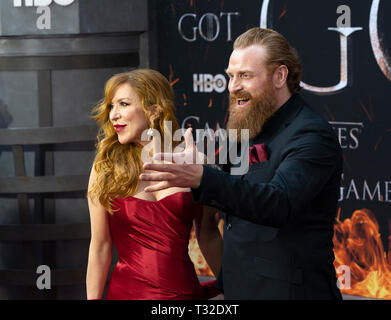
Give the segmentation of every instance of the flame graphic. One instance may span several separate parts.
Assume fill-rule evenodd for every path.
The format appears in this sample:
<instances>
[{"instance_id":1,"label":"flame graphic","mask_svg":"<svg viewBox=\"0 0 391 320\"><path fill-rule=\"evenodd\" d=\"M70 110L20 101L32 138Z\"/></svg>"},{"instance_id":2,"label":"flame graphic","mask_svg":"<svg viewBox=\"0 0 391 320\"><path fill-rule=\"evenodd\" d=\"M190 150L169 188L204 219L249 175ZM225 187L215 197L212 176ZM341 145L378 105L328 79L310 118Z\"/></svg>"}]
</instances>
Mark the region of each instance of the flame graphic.
<instances>
[{"instance_id":1,"label":"flame graphic","mask_svg":"<svg viewBox=\"0 0 391 320\"><path fill-rule=\"evenodd\" d=\"M345 294L384 299L391 299L391 234L388 238L390 242L390 251L388 256L384 250L379 229L378 223L373 213L367 209L355 210L350 218L340 221L338 214L337 222L334 227L334 235L333 239L335 259L334 264L338 275L338 267L343 266L349 267L351 279L350 284L350 289L341 287L341 292ZM195 266L196 271L198 275L209 276L214 276L202 254L198 246L194 231L192 229L189 246L189 255ZM223 234L223 218L217 223L221 234ZM391 231L391 219L389 225Z\"/></svg>"},{"instance_id":2,"label":"flame graphic","mask_svg":"<svg viewBox=\"0 0 391 320\"><path fill-rule=\"evenodd\" d=\"M334 228L334 239L333 237L335 258L334 265L336 269L340 266L347 266L350 268L351 280L350 289L341 289L341 292L346 294L385 299L391 299L391 266L387 260L387 256L384 250L379 229L378 223L373 213L367 209L355 210L351 218L347 218L342 223L338 218Z\"/></svg>"},{"instance_id":3,"label":"flame graphic","mask_svg":"<svg viewBox=\"0 0 391 320\"><path fill-rule=\"evenodd\" d=\"M197 275L214 277L214 275L212 271L208 265L198 245L194 230L194 227L191 231L189 245L188 249L190 258L194 264ZM218 223L218 227L221 235L223 235L223 219L220 219Z\"/></svg>"}]
</instances>

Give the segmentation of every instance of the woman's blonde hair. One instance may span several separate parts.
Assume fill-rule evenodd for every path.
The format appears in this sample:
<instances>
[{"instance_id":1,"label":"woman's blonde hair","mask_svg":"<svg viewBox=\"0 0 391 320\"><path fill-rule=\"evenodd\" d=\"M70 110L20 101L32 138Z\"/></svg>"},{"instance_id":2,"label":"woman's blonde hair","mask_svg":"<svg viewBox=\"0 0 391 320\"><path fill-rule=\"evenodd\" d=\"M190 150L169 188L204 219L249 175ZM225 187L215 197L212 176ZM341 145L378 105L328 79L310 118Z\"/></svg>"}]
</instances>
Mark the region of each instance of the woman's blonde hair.
<instances>
[{"instance_id":1,"label":"woman's blonde hair","mask_svg":"<svg viewBox=\"0 0 391 320\"><path fill-rule=\"evenodd\" d=\"M111 214L113 213L112 203L115 198L122 198L134 195L138 189L139 181L139 176L142 171L142 165L141 154L142 146L136 143L122 144L118 141L117 135L109 117L111 103L116 91L121 85L128 83L137 94L141 101L149 126L159 131L163 145L165 136L164 131L164 121L171 121L173 133L179 128L175 115L174 96L173 91L168 81L162 74L157 71L149 69L138 69L127 72L114 75L106 82L105 89L105 96L92 110L92 117L96 122L99 128L96 147L96 154L93 166L96 172L96 180L88 192L87 196L99 200L102 206ZM159 110L160 115L152 125L149 115L148 107L153 106Z\"/></svg>"}]
</instances>

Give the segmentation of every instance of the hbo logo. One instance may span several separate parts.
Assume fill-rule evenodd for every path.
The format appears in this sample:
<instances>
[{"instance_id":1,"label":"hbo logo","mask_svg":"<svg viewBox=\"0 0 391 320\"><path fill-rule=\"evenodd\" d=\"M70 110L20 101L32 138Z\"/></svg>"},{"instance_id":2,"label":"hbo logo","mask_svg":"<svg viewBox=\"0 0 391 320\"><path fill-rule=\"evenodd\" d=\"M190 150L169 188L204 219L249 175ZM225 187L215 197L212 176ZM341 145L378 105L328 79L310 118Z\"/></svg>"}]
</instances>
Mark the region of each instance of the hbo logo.
<instances>
[{"instance_id":1,"label":"hbo logo","mask_svg":"<svg viewBox=\"0 0 391 320\"><path fill-rule=\"evenodd\" d=\"M224 75L220 74L218 74L214 76L210 74L193 74L193 92L204 92L209 93L215 91L219 93L221 93L225 91L227 85L227 81Z\"/></svg>"},{"instance_id":2,"label":"hbo logo","mask_svg":"<svg viewBox=\"0 0 391 320\"><path fill-rule=\"evenodd\" d=\"M52 2L53 0L25 0L24 2L26 7L33 7L31 6L39 7L43 6L44 7L49 6ZM62 6L67 6L73 3L75 1L73 0L54 0L54 2ZM22 0L15 0L13 1L14 7L22 7Z\"/></svg>"}]
</instances>

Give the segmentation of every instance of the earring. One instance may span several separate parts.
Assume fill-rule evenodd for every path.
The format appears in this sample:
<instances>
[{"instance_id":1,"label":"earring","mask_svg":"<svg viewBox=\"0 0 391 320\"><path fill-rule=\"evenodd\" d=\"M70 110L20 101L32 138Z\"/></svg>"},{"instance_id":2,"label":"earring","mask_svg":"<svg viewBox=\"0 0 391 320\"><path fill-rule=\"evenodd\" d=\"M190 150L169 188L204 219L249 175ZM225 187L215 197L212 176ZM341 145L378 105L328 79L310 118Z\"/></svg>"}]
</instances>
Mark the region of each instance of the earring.
<instances>
[{"instance_id":1,"label":"earring","mask_svg":"<svg viewBox=\"0 0 391 320\"><path fill-rule=\"evenodd\" d=\"M155 118L152 122L151 128L148 129L147 134L148 137L153 137L155 134L154 129L155 131L156 125L157 118L156 120Z\"/></svg>"},{"instance_id":2,"label":"earring","mask_svg":"<svg viewBox=\"0 0 391 320\"><path fill-rule=\"evenodd\" d=\"M154 130L156 126L155 124L155 120L153 120L151 126L153 128L149 128L147 132L147 136L149 137L153 137L155 134Z\"/></svg>"},{"instance_id":3,"label":"earring","mask_svg":"<svg viewBox=\"0 0 391 320\"><path fill-rule=\"evenodd\" d=\"M147 136L149 137L153 137L154 135L154 129L150 128L149 128L147 132Z\"/></svg>"}]
</instances>

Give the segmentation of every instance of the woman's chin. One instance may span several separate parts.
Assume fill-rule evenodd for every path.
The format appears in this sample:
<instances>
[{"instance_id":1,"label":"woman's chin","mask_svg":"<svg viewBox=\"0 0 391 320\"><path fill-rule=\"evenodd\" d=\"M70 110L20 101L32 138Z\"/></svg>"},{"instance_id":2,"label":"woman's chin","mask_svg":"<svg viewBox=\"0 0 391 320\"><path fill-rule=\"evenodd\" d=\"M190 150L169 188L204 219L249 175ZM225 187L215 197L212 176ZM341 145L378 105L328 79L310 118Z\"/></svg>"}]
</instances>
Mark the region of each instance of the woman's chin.
<instances>
[{"instance_id":1,"label":"woman's chin","mask_svg":"<svg viewBox=\"0 0 391 320\"><path fill-rule=\"evenodd\" d=\"M123 145L125 144L129 144L131 142L127 140L130 140L128 139L124 139L118 138L118 142Z\"/></svg>"}]
</instances>

